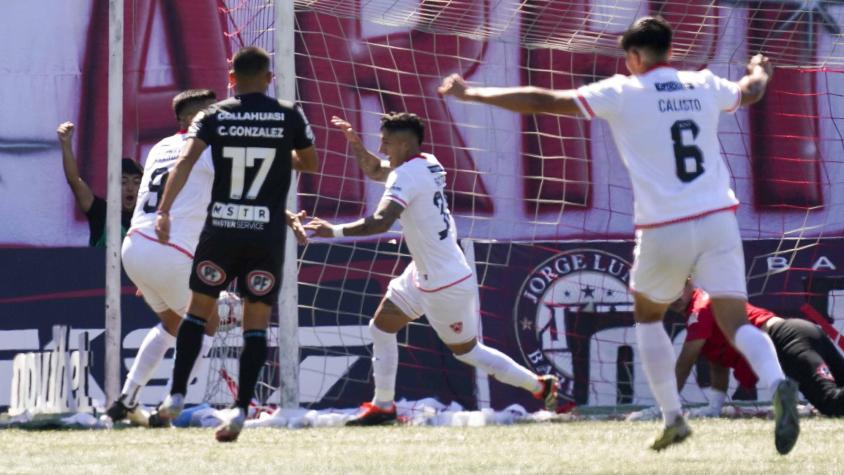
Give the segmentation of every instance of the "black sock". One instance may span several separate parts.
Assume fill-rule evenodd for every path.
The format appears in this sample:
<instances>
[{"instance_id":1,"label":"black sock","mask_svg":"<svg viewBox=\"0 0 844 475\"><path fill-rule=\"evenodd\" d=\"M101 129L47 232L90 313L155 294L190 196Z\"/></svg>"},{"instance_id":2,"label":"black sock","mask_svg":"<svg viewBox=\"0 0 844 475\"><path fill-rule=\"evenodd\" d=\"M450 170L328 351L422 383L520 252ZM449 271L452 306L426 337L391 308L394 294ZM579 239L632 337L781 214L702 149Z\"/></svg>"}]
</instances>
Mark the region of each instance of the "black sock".
<instances>
[{"instance_id":1,"label":"black sock","mask_svg":"<svg viewBox=\"0 0 844 475\"><path fill-rule=\"evenodd\" d=\"M239 385L237 399L234 404L246 413L253 396L259 373L265 363L267 351L266 330L250 330L243 333L244 344L240 359Z\"/></svg>"},{"instance_id":2,"label":"black sock","mask_svg":"<svg viewBox=\"0 0 844 475\"><path fill-rule=\"evenodd\" d=\"M172 384L170 394L178 394L185 395L190 374L201 349L206 324L205 320L187 313L180 326L177 335L175 360Z\"/></svg>"}]
</instances>

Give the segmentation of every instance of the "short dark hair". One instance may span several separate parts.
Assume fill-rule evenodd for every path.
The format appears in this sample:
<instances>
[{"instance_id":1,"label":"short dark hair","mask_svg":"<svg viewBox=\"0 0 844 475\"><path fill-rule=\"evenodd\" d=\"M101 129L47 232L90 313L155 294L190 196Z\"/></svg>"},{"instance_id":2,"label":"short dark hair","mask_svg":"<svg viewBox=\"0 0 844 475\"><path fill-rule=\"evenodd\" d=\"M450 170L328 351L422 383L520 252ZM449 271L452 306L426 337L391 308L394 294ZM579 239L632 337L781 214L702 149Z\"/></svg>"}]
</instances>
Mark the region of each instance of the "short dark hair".
<instances>
[{"instance_id":1,"label":"short dark hair","mask_svg":"<svg viewBox=\"0 0 844 475\"><path fill-rule=\"evenodd\" d=\"M636 20L623 34L619 40L620 46L626 51L634 47L647 49L660 56L664 56L671 47L673 30L666 20L659 16L646 16Z\"/></svg>"},{"instance_id":2,"label":"short dark hair","mask_svg":"<svg viewBox=\"0 0 844 475\"><path fill-rule=\"evenodd\" d=\"M216 100L216 96L215 92L209 89L188 89L177 94L172 101L172 107L176 117L178 119L185 110L194 107L199 106L208 101L212 101Z\"/></svg>"},{"instance_id":3,"label":"short dark hair","mask_svg":"<svg viewBox=\"0 0 844 475\"><path fill-rule=\"evenodd\" d=\"M143 169L138 162L131 158L126 157L122 159L122 174L133 175L143 175Z\"/></svg>"},{"instance_id":4,"label":"short dark hair","mask_svg":"<svg viewBox=\"0 0 844 475\"><path fill-rule=\"evenodd\" d=\"M403 112L390 112L382 116L381 121L381 129L389 132L404 131L408 131L416 135L419 144L421 145L424 139L424 131L425 127L423 122L420 117L413 113Z\"/></svg>"},{"instance_id":5,"label":"short dark hair","mask_svg":"<svg viewBox=\"0 0 844 475\"><path fill-rule=\"evenodd\" d=\"M251 46L240 49L234 56L232 62L232 67L235 74L241 76L254 76L269 71L270 67L270 56L264 49L254 46Z\"/></svg>"}]
</instances>

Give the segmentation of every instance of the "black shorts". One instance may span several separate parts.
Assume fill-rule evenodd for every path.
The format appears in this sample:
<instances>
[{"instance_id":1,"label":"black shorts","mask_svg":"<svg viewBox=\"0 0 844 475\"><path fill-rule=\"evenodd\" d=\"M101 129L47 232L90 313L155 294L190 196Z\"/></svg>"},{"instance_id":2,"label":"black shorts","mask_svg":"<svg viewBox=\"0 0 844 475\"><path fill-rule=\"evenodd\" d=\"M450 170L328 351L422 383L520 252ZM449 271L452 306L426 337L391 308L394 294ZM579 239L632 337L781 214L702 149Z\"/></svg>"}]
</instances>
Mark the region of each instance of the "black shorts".
<instances>
[{"instance_id":1,"label":"black shorts","mask_svg":"<svg viewBox=\"0 0 844 475\"><path fill-rule=\"evenodd\" d=\"M832 416L844 416L844 359L832 342L820 327L811 322L796 318L791 318L777 324L768 331L775 347L783 370L788 377L797 381L801 392L822 414Z\"/></svg>"},{"instance_id":2,"label":"black shorts","mask_svg":"<svg viewBox=\"0 0 844 475\"><path fill-rule=\"evenodd\" d=\"M241 295L253 302L261 302L272 305L276 302L282 279L282 268L284 257L284 239L278 240L271 243L237 239L222 235L203 231L201 235L195 252L190 280L190 290L217 298L220 291L225 290L233 279L237 278L237 288Z\"/></svg>"}]
</instances>

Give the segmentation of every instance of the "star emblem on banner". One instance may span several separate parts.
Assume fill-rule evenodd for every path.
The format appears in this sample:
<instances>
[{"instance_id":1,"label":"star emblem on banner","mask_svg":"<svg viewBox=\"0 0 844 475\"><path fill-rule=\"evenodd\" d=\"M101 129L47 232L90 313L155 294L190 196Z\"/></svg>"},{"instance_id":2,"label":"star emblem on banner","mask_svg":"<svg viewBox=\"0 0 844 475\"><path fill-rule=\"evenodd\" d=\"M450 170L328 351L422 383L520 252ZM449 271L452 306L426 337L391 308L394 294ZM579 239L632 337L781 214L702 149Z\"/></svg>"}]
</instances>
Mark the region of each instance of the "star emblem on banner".
<instances>
[{"instance_id":1,"label":"star emblem on banner","mask_svg":"<svg viewBox=\"0 0 844 475\"><path fill-rule=\"evenodd\" d=\"M589 297L594 298L594 296L595 288L591 286L587 285L585 287L581 287L581 291L584 297Z\"/></svg>"},{"instance_id":2,"label":"star emblem on banner","mask_svg":"<svg viewBox=\"0 0 844 475\"><path fill-rule=\"evenodd\" d=\"M521 329L524 331L527 331L531 330L533 326L533 322L530 319L524 318L520 320Z\"/></svg>"}]
</instances>

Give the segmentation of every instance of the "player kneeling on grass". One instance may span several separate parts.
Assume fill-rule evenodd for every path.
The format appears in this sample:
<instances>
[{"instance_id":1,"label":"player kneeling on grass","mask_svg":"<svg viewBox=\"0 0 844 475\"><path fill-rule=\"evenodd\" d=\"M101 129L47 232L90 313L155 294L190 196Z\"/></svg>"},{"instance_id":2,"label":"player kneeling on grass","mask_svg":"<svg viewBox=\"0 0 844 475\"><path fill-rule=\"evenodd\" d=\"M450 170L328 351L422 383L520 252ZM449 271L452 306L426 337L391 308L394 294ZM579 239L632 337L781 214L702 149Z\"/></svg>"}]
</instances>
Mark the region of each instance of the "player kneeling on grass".
<instances>
[{"instance_id":1,"label":"player kneeling on grass","mask_svg":"<svg viewBox=\"0 0 844 475\"><path fill-rule=\"evenodd\" d=\"M424 314L440 338L450 349L458 360L476 367L496 377L499 381L528 390L545 403L546 410L555 411L557 403L557 378L551 375L539 376L519 365L504 354L477 341L477 282L473 271L458 245L456 229L446 201L444 188L446 172L434 156L420 151L424 135L424 125L417 115L409 113L392 113L382 117L380 152L388 157L389 162L382 161L364 148L359 137L345 120L335 117L331 121L344 132L363 171L372 179L386 182L386 190L374 215L348 224L336 226L316 217L304 227L320 237L368 236L387 232L397 219L401 221L405 240L413 260L399 277L393 279L369 326L373 342L373 366L375 393L373 402L363 404L363 411L346 425L370 425L391 422L396 419L395 382L398 363L397 332Z\"/></svg>"},{"instance_id":2,"label":"player kneeling on grass","mask_svg":"<svg viewBox=\"0 0 844 475\"><path fill-rule=\"evenodd\" d=\"M209 153L203 154L185 186L187 190L174 202L171 213L179 219L180 225L174 229L169 243L160 243L155 234L156 213L165 183L187 138L187 129L197 113L215 101L215 93L207 89L194 89L181 92L173 98L172 106L180 131L158 142L148 154L129 230L122 246L122 260L125 270L149 306L158 316L161 322L147 333L132 364L119 399L108 408L107 415L115 422L126 418L138 425L157 425L155 416L149 420L138 408L139 393L152 376L167 351L175 346L177 331L187 308L190 292L188 284L194 251L204 222L215 171ZM210 347L217 324L216 318L212 318L206 328L201 351L204 356ZM191 380L201 369L198 364L193 370Z\"/></svg>"},{"instance_id":3,"label":"player kneeling on grass","mask_svg":"<svg viewBox=\"0 0 844 475\"><path fill-rule=\"evenodd\" d=\"M782 318L767 310L747 304L747 312L750 323L764 331L771 337L783 370L788 377L797 381L799 389L821 414L829 416L844 416L844 358L821 328L815 324L798 318ZM682 296L671 305L670 310L684 315L687 320L687 337L674 368L680 390L698 358L702 354L714 367L713 389L707 412L700 414L718 416L726 395L728 374L726 368L733 368L737 380L745 387L755 387L757 379L746 360L735 349L715 322L711 299L707 293L687 283Z\"/></svg>"}]
</instances>

